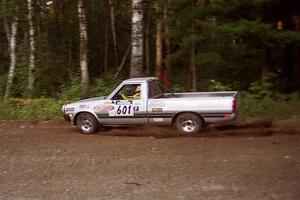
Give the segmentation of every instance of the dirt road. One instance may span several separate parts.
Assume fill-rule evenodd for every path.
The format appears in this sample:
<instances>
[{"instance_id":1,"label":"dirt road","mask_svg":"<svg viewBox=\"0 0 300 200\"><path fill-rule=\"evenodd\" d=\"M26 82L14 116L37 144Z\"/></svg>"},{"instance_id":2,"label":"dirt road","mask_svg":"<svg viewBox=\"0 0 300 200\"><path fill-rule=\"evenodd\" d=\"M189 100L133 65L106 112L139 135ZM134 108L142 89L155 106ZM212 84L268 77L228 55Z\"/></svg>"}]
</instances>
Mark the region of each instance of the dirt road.
<instances>
[{"instance_id":1,"label":"dirt road","mask_svg":"<svg viewBox=\"0 0 300 200\"><path fill-rule=\"evenodd\" d=\"M216 130L209 128L206 132L196 136L181 136L172 129L154 128L115 129L107 131L103 134L89 135L81 135L76 128L64 123L46 122L37 122L33 123L0 121L0 199L112 199L116 200L137 199L159 199L166 200L170 199L206 200L210 199L219 200L230 200L237 199L256 200L269 199L296 200L300 198L300 120L296 120L281 121L266 127L239 127L243 129Z\"/></svg>"}]
</instances>

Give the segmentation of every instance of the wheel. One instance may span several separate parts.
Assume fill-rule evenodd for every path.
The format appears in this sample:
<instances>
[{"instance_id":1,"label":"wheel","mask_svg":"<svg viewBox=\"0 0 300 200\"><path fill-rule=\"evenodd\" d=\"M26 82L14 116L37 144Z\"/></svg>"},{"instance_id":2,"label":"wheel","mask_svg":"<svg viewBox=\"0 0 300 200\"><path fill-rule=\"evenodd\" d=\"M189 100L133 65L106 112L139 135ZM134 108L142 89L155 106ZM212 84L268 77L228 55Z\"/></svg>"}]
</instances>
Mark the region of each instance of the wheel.
<instances>
[{"instance_id":1,"label":"wheel","mask_svg":"<svg viewBox=\"0 0 300 200\"><path fill-rule=\"evenodd\" d=\"M98 129L98 122L93 115L92 115L88 113L80 113L78 117L76 123L77 121L77 125L82 133L86 134L90 134L96 132Z\"/></svg>"},{"instance_id":2,"label":"wheel","mask_svg":"<svg viewBox=\"0 0 300 200\"><path fill-rule=\"evenodd\" d=\"M179 132L180 132L183 134L193 134L198 133L203 129L204 125L204 123L202 119L197 115L193 113L182 113L176 118L175 122L175 126Z\"/></svg>"}]
</instances>

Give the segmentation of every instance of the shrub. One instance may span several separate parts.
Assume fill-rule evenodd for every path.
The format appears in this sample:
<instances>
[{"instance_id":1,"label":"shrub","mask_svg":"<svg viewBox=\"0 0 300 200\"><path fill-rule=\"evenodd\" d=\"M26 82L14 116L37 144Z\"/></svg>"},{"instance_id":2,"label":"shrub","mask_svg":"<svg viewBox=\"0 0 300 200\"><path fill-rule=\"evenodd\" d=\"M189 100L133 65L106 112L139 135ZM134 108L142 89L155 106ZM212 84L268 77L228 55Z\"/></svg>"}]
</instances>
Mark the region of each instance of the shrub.
<instances>
[{"instance_id":1,"label":"shrub","mask_svg":"<svg viewBox=\"0 0 300 200\"><path fill-rule=\"evenodd\" d=\"M90 85L89 96L92 97L109 95L115 88L120 82L120 80L114 78L112 73L108 73L103 75L103 77L95 79L95 81ZM63 88L61 93L60 98L64 100L69 101L77 100L81 98L81 93L80 76L78 75L73 75L71 78L71 82L70 86Z\"/></svg>"},{"instance_id":2,"label":"shrub","mask_svg":"<svg viewBox=\"0 0 300 200\"><path fill-rule=\"evenodd\" d=\"M214 80L210 80L209 83L208 87L208 91L221 91L232 90L232 87L229 85L225 85L218 81Z\"/></svg>"},{"instance_id":3,"label":"shrub","mask_svg":"<svg viewBox=\"0 0 300 200\"><path fill-rule=\"evenodd\" d=\"M64 102L54 99L50 98L28 99L14 98L10 98L4 100L0 102L1 106L0 109L0 119L5 119L28 120L51 120L60 119L62 118L61 107L63 103Z\"/></svg>"}]
</instances>

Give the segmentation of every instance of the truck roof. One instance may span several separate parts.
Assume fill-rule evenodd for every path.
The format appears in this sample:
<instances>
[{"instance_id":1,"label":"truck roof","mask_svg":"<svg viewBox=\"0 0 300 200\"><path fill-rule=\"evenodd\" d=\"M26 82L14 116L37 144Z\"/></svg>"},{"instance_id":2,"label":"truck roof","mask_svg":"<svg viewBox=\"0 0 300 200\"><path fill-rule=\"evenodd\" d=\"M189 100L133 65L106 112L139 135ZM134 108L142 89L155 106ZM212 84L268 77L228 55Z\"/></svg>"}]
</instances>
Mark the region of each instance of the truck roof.
<instances>
[{"instance_id":1,"label":"truck roof","mask_svg":"<svg viewBox=\"0 0 300 200\"><path fill-rule=\"evenodd\" d=\"M140 77L136 78L127 79L123 82L142 82L152 80L156 80L159 78L155 77Z\"/></svg>"}]
</instances>

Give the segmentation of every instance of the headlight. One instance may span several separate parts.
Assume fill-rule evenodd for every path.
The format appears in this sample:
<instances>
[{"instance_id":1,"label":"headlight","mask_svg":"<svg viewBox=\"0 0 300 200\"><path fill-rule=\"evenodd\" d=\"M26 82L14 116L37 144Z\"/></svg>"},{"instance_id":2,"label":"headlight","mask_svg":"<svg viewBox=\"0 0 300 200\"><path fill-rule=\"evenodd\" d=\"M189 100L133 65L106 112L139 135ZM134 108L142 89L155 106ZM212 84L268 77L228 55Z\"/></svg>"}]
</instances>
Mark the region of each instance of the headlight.
<instances>
[{"instance_id":1,"label":"headlight","mask_svg":"<svg viewBox=\"0 0 300 200\"><path fill-rule=\"evenodd\" d=\"M62 111L64 114L65 110L65 105L63 105L62 107Z\"/></svg>"}]
</instances>

